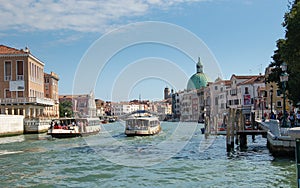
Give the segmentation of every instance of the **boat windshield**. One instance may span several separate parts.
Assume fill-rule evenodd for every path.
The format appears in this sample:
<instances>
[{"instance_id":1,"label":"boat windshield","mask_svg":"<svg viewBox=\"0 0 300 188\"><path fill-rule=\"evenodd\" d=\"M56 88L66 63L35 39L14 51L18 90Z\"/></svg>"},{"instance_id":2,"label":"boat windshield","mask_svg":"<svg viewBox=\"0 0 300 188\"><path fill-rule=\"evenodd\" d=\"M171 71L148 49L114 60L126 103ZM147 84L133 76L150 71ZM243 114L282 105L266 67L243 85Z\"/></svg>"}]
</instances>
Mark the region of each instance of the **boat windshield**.
<instances>
[{"instance_id":1,"label":"boat windshield","mask_svg":"<svg viewBox=\"0 0 300 188\"><path fill-rule=\"evenodd\" d=\"M149 125L149 121L148 120L140 119L130 119L126 121L126 125L127 129L134 129L143 130L147 130Z\"/></svg>"},{"instance_id":2,"label":"boat windshield","mask_svg":"<svg viewBox=\"0 0 300 188\"><path fill-rule=\"evenodd\" d=\"M62 118L60 119L56 119L52 121L51 125L54 126L60 126L58 127L63 126L90 126L99 125L101 124L100 119L89 119L81 118L83 119L66 118Z\"/></svg>"}]
</instances>

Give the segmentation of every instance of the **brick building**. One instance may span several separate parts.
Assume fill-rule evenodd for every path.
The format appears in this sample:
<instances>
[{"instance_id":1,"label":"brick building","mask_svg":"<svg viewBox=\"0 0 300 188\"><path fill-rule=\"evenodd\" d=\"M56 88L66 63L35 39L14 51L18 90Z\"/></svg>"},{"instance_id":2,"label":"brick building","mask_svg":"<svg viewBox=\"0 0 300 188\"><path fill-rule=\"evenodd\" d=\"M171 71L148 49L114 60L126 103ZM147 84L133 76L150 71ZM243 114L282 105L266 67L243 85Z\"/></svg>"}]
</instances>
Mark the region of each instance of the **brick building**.
<instances>
[{"instance_id":1,"label":"brick building","mask_svg":"<svg viewBox=\"0 0 300 188\"><path fill-rule=\"evenodd\" d=\"M0 45L0 114L24 115L25 119L49 119L58 117L59 113L58 108L58 76L52 72L49 74L44 73L44 68L45 64L40 60L31 54L28 48L22 49L20 50L6 46ZM46 80L50 82L45 84Z\"/></svg>"}]
</instances>

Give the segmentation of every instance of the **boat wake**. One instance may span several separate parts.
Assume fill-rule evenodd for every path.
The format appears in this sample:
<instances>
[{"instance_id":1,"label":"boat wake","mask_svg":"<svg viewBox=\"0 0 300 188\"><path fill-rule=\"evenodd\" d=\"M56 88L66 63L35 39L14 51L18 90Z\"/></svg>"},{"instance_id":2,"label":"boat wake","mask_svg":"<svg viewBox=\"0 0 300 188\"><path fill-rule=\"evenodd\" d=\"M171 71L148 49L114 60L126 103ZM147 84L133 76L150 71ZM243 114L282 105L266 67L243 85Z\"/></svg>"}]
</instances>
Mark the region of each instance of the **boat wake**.
<instances>
[{"instance_id":1,"label":"boat wake","mask_svg":"<svg viewBox=\"0 0 300 188\"><path fill-rule=\"evenodd\" d=\"M5 155L15 154L19 153L23 153L23 151L12 151L4 150L0 150L0 156Z\"/></svg>"}]
</instances>

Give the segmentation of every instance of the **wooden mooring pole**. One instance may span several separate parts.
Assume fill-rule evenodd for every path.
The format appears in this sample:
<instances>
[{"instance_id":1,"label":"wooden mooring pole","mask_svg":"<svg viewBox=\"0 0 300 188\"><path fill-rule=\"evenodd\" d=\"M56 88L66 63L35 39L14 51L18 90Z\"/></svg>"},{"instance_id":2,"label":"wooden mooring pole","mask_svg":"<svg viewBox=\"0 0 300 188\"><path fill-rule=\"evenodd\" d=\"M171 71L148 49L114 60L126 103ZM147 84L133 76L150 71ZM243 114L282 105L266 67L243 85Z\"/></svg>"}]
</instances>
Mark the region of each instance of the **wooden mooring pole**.
<instances>
[{"instance_id":1,"label":"wooden mooring pole","mask_svg":"<svg viewBox=\"0 0 300 188\"><path fill-rule=\"evenodd\" d=\"M235 109L230 108L229 111L229 115L227 127L226 132L227 130L226 135L226 144L227 152L229 153L234 151L234 129L235 125L234 127L235 122L234 121L235 113Z\"/></svg>"},{"instance_id":2,"label":"wooden mooring pole","mask_svg":"<svg viewBox=\"0 0 300 188\"><path fill-rule=\"evenodd\" d=\"M240 140L240 149L243 150L247 149L247 134L241 134L240 136L239 134ZM242 110L239 115L240 124L239 129L239 131L243 131L245 130L244 125L245 124L243 115Z\"/></svg>"},{"instance_id":3,"label":"wooden mooring pole","mask_svg":"<svg viewBox=\"0 0 300 188\"><path fill-rule=\"evenodd\" d=\"M230 108L229 110L229 117L227 126L226 131L226 149L227 153L230 153L231 151L230 137L231 125L232 124L231 119L232 113Z\"/></svg>"},{"instance_id":4,"label":"wooden mooring pole","mask_svg":"<svg viewBox=\"0 0 300 188\"><path fill-rule=\"evenodd\" d=\"M296 140L296 146L295 150L296 148L295 154L296 152L295 156L296 154L296 163L297 171L296 169L297 173L297 187L300 188L300 140L298 137Z\"/></svg>"}]
</instances>

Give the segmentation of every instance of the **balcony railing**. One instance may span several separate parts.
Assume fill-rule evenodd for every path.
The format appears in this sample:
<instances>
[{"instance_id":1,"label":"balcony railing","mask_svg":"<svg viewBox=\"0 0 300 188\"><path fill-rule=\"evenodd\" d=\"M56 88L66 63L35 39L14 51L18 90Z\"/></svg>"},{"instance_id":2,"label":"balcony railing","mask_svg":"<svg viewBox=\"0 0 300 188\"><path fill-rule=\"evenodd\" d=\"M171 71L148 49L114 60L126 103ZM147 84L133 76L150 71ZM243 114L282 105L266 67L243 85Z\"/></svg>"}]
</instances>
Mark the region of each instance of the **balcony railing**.
<instances>
[{"instance_id":1,"label":"balcony railing","mask_svg":"<svg viewBox=\"0 0 300 188\"><path fill-rule=\"evenodd\" d=\"M5 82L6 81L10 81L11 80L11 76L9 75L5 76L4 77Z\"/></svg>"},{"instance_id":2,"label":"balcony railing","mask_svg":"<svg viewBox=\"0 0 300 188\"><path fill-rule=\"evenodd\" d=\"M38 105L53 106L55 104L53 99L45 98L31 97L27 97L29 98L5 98L0 99L0 103L1 105L18 104L34 104Z\"/></svg>"},{"instance_id":3,"label":"balcony railing","mask_svg":"<svg viewBox=\"0 0 300 188\"><path fill-rule=\"evenodd\" d=\"M24 80L24 75L17 75L17 80Z\"/></svg>"}]
</instances>

